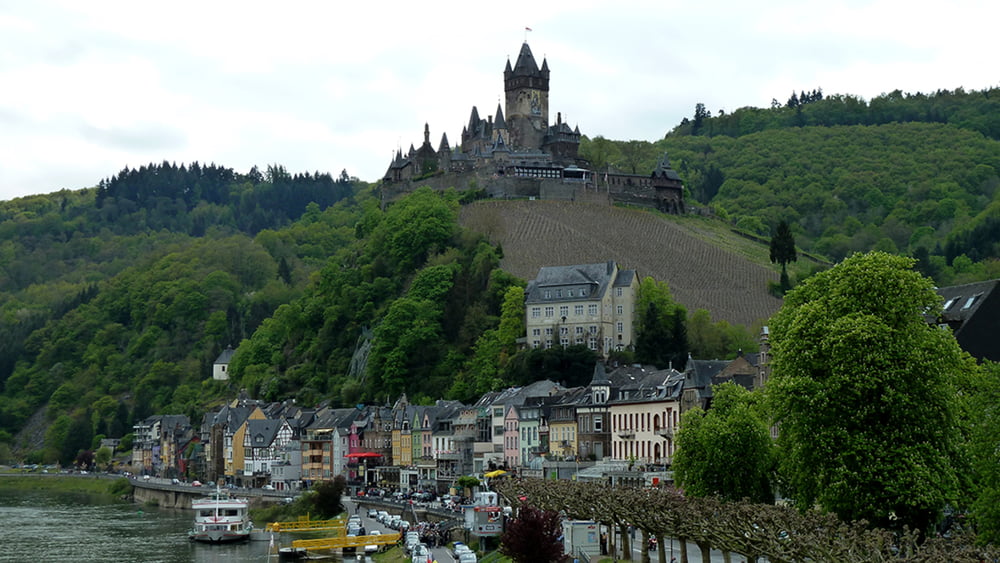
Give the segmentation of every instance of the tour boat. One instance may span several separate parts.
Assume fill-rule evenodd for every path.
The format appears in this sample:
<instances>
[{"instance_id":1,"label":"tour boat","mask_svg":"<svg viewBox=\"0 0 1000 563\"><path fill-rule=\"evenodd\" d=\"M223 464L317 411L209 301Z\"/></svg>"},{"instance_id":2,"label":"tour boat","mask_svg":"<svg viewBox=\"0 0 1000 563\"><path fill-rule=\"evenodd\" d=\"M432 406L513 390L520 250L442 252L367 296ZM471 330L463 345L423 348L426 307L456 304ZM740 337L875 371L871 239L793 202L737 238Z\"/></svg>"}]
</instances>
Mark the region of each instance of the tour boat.
<instances>
[{"instance_id":1,"label":"tour boat","mask_svg":"<svg viewBox=\"0 0 1000 563\"><path fill-rule=\"evenodd\" d=\"M253 525L249 518L249 503L246 498L232 498L227 491L218 488L210 496L192 500L192 507L195 511L194 527L189 533L190 540L210 543L222 543L244 541L250 538Z\"/></svg>"}]
</instances>

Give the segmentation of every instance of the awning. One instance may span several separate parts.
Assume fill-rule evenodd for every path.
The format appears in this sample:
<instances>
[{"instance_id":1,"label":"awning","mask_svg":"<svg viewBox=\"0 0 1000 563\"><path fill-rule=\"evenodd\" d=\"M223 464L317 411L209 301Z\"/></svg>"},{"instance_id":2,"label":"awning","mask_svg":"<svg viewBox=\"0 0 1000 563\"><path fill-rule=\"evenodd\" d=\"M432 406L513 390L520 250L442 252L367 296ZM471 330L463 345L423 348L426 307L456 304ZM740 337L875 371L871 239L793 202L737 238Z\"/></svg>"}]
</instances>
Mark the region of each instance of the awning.
<instances>
[{"instance_id":1,"label":"awning","mask_svg":"<svg viewBox=\"0 0 1000 563\"><path fill-rule=\"evenodd\" d=\"M490 472L484 473L484 477L489 478L493 478L501 476L506 474L507 472L504 470L495 470Z\"/></svg>"},{"instance_id":2,"label":"awning","mask_svg":"<svg viewBox=\"0 0 1000 563\"><path fill-rule=\"evenodd\" d=\"M380 454L375 452L358 452L354 453L349 453L344 457L351 458L367 458L384 457Z\"/></svg>"}]
</instances>

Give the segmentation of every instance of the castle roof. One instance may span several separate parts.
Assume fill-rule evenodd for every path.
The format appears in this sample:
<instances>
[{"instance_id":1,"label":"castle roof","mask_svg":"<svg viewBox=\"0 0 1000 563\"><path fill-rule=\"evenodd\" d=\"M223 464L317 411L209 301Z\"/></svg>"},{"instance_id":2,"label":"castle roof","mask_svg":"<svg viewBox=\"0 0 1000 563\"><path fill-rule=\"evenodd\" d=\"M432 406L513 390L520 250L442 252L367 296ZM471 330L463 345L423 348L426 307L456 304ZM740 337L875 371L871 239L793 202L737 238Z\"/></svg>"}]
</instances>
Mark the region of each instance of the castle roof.
<instances>
[{"instance_id":1,"label":"castle roof","mask_svg":"<svg viewBox=\"0 0 1000 563\"><path fill-rule=\"evenodd\" d=\"M543 64L540 70L529 47L527 42L524 42L514 65L512 69L508 60L505 72L505 79L513 77L527 76L532 77L548 78L549 72L547 61L543 60Z\"/></svg>"},{"instance_id":2,"label":"castle roof","mask_svg":"<svg viewBox=\"0 0 1000 563\"><path fill-rule=\"evenodd\" d=\"M506 129L506 126L503 114L503 110L498 102L497 112L496 116L494 120L494 129Z\"/></svg>"}]
</instances>

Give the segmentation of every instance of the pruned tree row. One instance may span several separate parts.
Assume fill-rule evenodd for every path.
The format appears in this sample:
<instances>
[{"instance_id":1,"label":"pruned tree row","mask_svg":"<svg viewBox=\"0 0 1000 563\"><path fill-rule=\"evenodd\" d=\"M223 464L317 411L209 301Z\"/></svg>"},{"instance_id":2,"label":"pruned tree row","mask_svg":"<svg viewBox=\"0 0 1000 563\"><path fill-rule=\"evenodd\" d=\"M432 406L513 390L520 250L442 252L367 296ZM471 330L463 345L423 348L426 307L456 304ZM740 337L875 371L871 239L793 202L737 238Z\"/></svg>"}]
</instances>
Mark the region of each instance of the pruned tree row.
<instances>
[{"instance_id":1,"label":"pruned tree row","mask_svg":"<svg viewBox=\"0 0 1000 563\"><path fill-rule=\"evenodd\" d=\"M601 483L530 479L508 479L493 483L494 488L515 507L527 506L556 511L571 519L592 520L621 533L623 544L612 550L612 557L630 559L628 526L634 526L646 538L658 538L659 561L666 561L663 538L675 538L681 542L681 563L687 562L685 542L693 542L701 549L703 561L708 563L712 548L727 554L737 553L753 561L763 557L773 563L812 561L845 563L862 562L970 562L993 561L1000 556L1000 550L992 546L977 546L972 531L959 531L950 538L934 537L922 540L916 531L905 529L899 532L869 527L865 521L843 522L832 514L813 510L801 512L789 507L745 502L725 503L713 498L690 498L673 488L638 488L614 487ZM644 562L648 560L648 541L641 543Z\"/></svg>"}]
</instances>

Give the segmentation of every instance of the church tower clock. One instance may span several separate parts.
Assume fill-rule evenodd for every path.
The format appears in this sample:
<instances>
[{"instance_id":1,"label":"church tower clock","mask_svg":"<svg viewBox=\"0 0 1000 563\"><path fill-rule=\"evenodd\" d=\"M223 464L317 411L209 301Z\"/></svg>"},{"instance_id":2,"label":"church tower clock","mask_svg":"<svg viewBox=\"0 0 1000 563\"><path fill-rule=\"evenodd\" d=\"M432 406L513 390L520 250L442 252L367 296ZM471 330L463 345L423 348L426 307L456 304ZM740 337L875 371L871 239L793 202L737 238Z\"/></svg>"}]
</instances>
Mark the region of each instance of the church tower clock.
<instances>
[{"instance_id":1,"label":"church tower clock","mask_svg":"<svg viewBox=\"0 0 1000 563\"><path fill-rule=\"evenodd\" d=\"M522 46L513 69L508 59L504 73L506 121L509 138L509 145L516 150L540 148L548 128L549 69L544 59L540 69L537 65L526 41Z\"/></svg>"}]
</instances>

